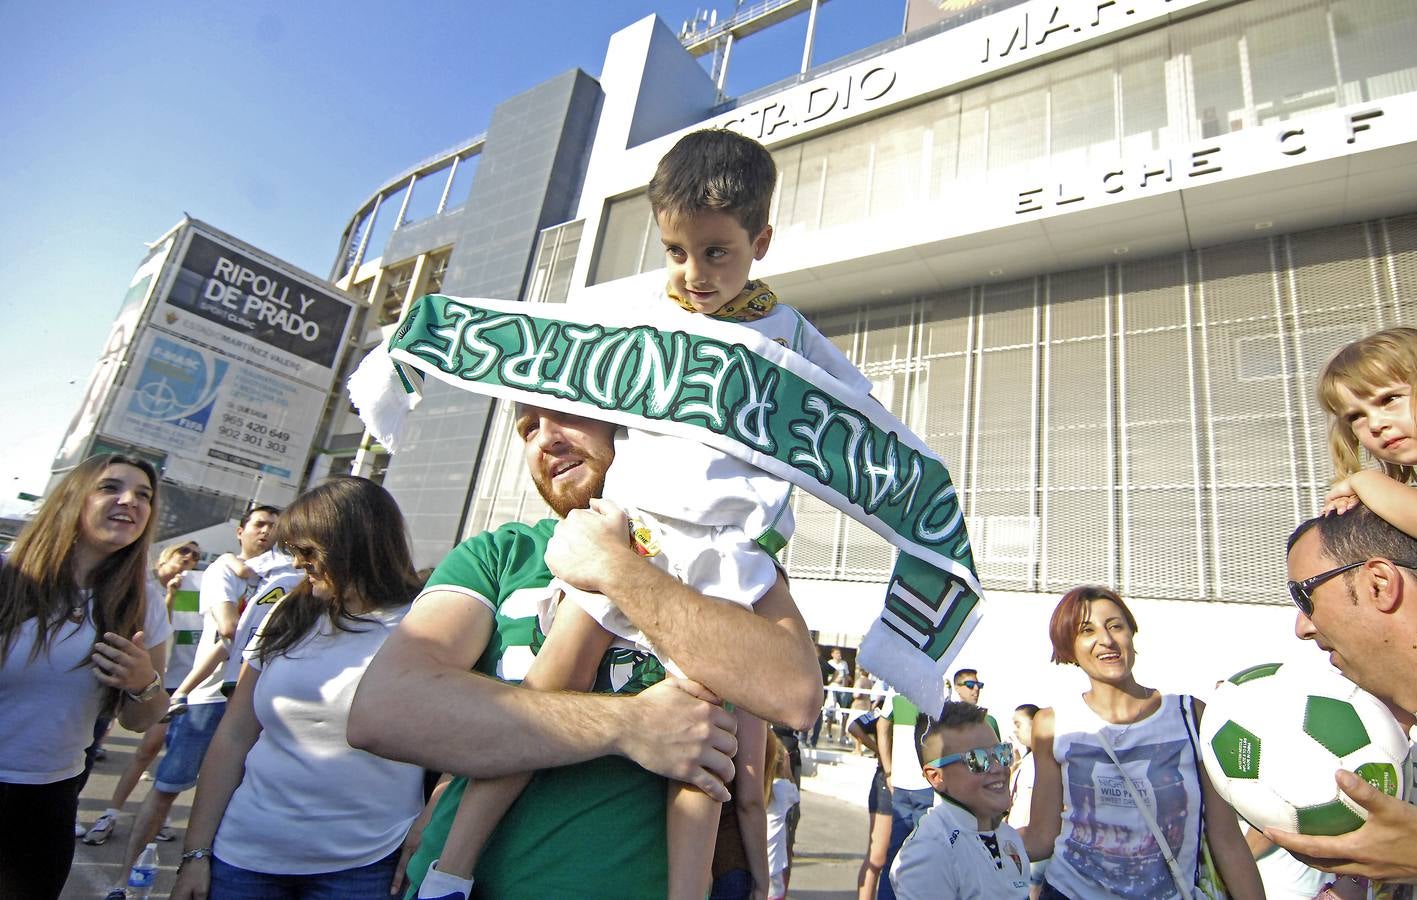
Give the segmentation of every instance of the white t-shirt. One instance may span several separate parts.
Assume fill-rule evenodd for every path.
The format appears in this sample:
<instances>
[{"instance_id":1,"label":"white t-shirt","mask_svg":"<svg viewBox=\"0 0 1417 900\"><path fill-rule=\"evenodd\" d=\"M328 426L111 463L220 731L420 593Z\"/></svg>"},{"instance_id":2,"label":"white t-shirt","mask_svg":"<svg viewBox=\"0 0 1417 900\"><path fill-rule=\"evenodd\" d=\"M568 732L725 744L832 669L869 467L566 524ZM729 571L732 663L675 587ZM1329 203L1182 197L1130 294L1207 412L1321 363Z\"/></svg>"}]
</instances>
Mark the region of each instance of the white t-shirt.
<instances>
[{"instance_id":1,"label":"white t-shirt","mask_svg":"<svg viewBox=\"0 0 1417 900\"><path fill-rule=\"evenodd\" d=\"M1324 884L1330 880L1330 876L1303 863L1281 847L1274 846L1255 859L1267 900L1310 900L1316 896ZM1247 824L1241 821L1242 830L1248 830Z\"/></svg>"},{"instance_id":2,"label":"white t-shirt","mask_svg":"<svg viewBox=\"0 0 1417 900\"><path fill-rule=\"evenodd\" d=\"M254 593L260 582L260 575L254 575L250 578L242 578L234 572L227 557L223 557L207 569L202 576L200 591L200 610L203 617L203 631L197 647L196 659L206 658L208 649L220 643L230 651L231 642L221 636L214 611L219 603L231 603L239 615L244 602ZM224 674L222 666L218 665L187 697L190 706L224 702L226 697L222 690Z\"/></svg>"},{"instance_id":3,"label":"white t-shirt","mask_svg":"<svg viewBox=\"0 0 1417 900\"><path fill-rule=\"evenodd\" d=\"M263 579L241 614L235 631L230 654L223 668L223 684L233 688L238 679L245 651L272 608L304 580L306 572L294 566L294 559L275 548L247 561L247 566Z\"/></svg>"},{"instance_id":4,"label":"white t-shirt","mask_svg":"<svg viewBox=\"0 0 1417 900\"><path fill-rule=\"evenodd\" d=\"M203 617L200 611L199 602L200 583L205 570L182 572L182 580L174 596L173 607L170 616L173 632L164 682L170 691L175 691L185 679L194 664L196 651L203 628ZM165 588L162 595L165 603Z\"/></svg>"},{"instance_id":5,"label":"white t-shirt","mask_svg":"<svg viewBox=\"0 0 1417 900\"><path fill-rule=\"evenodd\" d=\"M766 810L767 830L768 870L770 875L776 875L787 868L789 861L787 857L787 824L788 814L793 806L800 802L800 792L791 780L780 778L773 780L770 801Z\"/></svg>"},{"instance_id":6,"label":"white t-shirt","mask_svg":"<svg viewBox=\"0 0 1417 900\"><path fill-rule=\"evenodd\" d=\"M1029 897L1030 864L1021 836L1005 822L992 832L981 832L973 814L951 802L946 801L934 806L923 818L901 847L890 872L890 879L899 900L1003 900Z\"/></svg>"},{"instance_id":7,"label":"white t-shirt","mask_svg":"<svg viewBox=\"0 0 1417 900\"><path fill-rule=\"evenodd\" d=\"M260 637L245 652L247 664L261 672L255 686L254 711L262 731L246 757L243 779L230 800L213 842L216 855L231 865L268 874L309 874L336 871L374 863L398 849L422 806L422 768L385 759L348 746L346 730L351 700L369 661L408 610L407 605L369 616L375 621L346 623L360 631L336 630L323 615L310 635L288 653L261 664L257 654Z\"/></svg>"},{"instance_id":8,"label":"white t-shirt","mask_svg":"<svg viewBox=\"0 0 1417 900\"><path fill-rule=\"evenodd\" d=\"M1028 826L1031 816L1031 800L1033 793L1036 759L1031 751L1026 750L1012 776L1011 783L1012 804L1007 818L1008 824L1016 829Z\"/></svg>"},{"instance_id":9,"label":"white t-shirt","mask_svg":"<svg viewBox=\"0 0 1417 900\"><path fill-rule=\"evenodd\" d=\"M915 719L909 715L903 716L910 721L897 722L894 717L897 694L888 695L881 714L891 720L892 749L891 788L899 790L914 790L929 789L930 785L924 775L915 746ZM907 709L915 709L907 704Z\"/></svg>"},{"instance_id":10,"label":"white t-shirt","mask_svg":"<svg viewBox=\"0 0 1417 900\"><path fill-rule=\"evenodd\" d=\"M32 662L29 657L37 637L35 619L23 622L0 668L0 783L49 784L76 776L83 770L83 751L92 741L93 727L101 709L104 688L87 662L97 639L90 604L83 623L66 621L57 628L47 653L42 650ZM148 650L164 642L172 631L162 601L148 598L142 628Z\"/></svg>"}]
</instances>

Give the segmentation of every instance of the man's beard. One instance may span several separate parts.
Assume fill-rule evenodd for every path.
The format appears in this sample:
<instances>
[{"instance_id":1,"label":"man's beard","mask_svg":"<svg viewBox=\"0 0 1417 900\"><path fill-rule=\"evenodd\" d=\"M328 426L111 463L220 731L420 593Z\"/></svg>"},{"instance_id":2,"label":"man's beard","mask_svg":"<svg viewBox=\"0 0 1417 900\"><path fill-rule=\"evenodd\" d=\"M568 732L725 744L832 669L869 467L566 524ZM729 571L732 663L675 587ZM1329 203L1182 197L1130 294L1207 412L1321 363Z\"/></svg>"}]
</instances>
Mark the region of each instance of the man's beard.
<instances>
[{"instance_id":1,"label":"man's beard","mask_svg":"<svg viewBox=\"0 0 1417 900\"><path fill-rule=\"evenodd\" d=\"M535 473L532 474L532 480L540 496L559 518L565 518L569 512L575 509L587 508L591 499L600 497L603 490L605 475L602 467L590 482L557 492L549 482ZM582 466L593 466L596 462L590 458L582 462Z\"/></svg>"}]
</instances>

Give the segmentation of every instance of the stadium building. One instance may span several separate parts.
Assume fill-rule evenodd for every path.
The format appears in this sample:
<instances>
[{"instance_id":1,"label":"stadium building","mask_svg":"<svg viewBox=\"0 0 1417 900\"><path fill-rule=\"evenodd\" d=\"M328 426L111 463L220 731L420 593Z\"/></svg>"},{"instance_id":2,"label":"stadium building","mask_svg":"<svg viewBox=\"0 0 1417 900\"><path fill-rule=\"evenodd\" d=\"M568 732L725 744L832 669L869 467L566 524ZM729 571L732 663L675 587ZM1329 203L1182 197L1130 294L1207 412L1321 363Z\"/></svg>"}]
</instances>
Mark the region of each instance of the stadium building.
<instances>
[{"instance_id":1,"label":"stadium building","mask_svg":"<svg viewBox=\"0 0 1417 900\"><path fill-rule=\"evenodd\" d=\"M411 300L427 292L576 304L641 294L663 284L662 253L644 190L658 158L689 129L737 128L771 148L782 175L772 207L773 248L755 270L829 335L874 382L874 395L945 458L961 491L980 575L990 594L984 622L960 660L990 677L989 702L1047 702L1047 617L1058 594L1080 583L1111 584L1136 603L1143 682L1201 690L1248 662L1318 653L1295 642L1284 584L1284 539L1294 524L1318 510L1332 470L1313 382L1325 358L1344 342L1417 316L1417 6L1403 0L1104 0L909 4L905 33L848 57L812 67L809 23L802 75L732 98L720 90L736 44L782 18L818 15L818 0L770 0L678 34L652 16L613 36L599 77L574 70L500 103L482 135L390 178L350 219L330 280L373 306L366 346L382 338ZM434 563L457 539L506 521L547 515L525 476L508 412L481 398L434 384L411 421L409 447L390 459L347 411L329 423L322 466L380 475L407 513L421 566ZM863 526L799 491L796 535L782 555L802 611L825 643L855 644L878 609L893 552Z\"/></svg>"}]
</instances>

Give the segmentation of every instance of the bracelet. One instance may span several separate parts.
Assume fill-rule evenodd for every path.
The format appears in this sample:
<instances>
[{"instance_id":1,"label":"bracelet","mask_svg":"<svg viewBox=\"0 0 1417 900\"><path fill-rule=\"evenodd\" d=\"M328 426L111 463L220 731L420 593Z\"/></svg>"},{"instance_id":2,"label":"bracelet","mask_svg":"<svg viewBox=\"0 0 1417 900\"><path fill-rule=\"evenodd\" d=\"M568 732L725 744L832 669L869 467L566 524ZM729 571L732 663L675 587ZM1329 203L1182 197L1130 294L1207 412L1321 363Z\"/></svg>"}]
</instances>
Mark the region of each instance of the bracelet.
<instances>
[{"instance_id":1,"label":"bracelet","mask_svg":"<svg viewBox=\"0 0 1417 900\"><path fill-rule=\"evenodd\" d=\"M161 676L155 672L152 681L144 688L138 692L126 691L124 692L128 698L136 702L145 702L153 698L162 689L161 680Z\"/></svg>"},{"instance_id":2,"label":"bracelet","mask_svg":"<svg viewBox=\"0 0 1417 900\"><path fill-rule=\"evenodd\" d=\"M204 847L186 851L181 855L179 867L189 861L207 859L213 857L213 851L211 847Z\"/></svg>"}]
</instances>

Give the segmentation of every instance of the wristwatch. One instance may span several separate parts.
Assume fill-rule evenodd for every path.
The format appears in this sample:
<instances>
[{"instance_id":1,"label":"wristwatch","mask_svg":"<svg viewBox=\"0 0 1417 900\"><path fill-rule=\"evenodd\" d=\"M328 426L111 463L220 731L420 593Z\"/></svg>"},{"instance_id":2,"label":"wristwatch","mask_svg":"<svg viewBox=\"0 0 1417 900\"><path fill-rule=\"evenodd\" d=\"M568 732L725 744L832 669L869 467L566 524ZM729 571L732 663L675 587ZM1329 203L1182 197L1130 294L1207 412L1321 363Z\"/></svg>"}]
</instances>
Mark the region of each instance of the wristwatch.
<instances>
[{"instance_id":1,"label":"wristwatch","mask_svg":"<svg viewBox=\"0 0 1417 900\"><path fill-rule=\"evenodd\" d=\"M188 861L206 859L213 856L213 850L209 847L204 847L186 851L181 856L179 866Z\"/></svg>"},{"instance_id":2,"label":"wristwatch","mask_svg":"<svg viewBox=\"0 0 1417 900\"><path fill-rule=\"evenodd\" d=\"M160 675L155 672L152 681L144 688L139 692L125 691L126 695L135 702L145 702L151 699L155 696L162 690L161 679Z\"/></svg>"}]
</instances>

